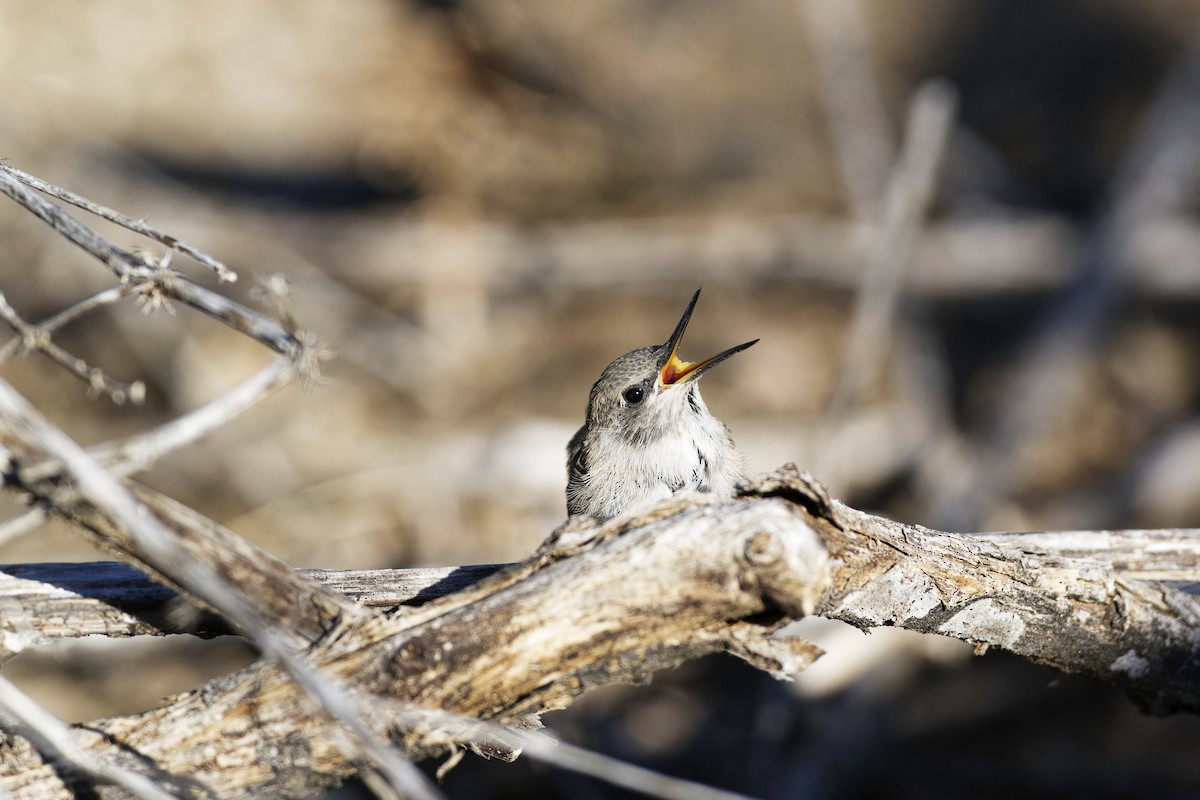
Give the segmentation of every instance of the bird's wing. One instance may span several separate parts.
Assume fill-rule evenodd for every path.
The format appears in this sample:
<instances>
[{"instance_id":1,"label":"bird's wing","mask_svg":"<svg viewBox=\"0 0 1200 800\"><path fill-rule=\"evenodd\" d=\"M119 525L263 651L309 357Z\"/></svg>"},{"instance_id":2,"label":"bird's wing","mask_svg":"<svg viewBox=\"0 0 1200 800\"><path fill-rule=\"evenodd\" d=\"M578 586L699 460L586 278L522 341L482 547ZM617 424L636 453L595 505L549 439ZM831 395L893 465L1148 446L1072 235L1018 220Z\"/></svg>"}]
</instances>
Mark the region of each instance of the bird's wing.
<instances>
[{"instance_id":1,"label":"bird's wing","mask_svg":"<svg viewBox=\"0 0 1200 800\"><path fill-rule=\"evenodd\" d=\"M585 445L587 430L586 424L578 430L569 442L567 449L567 468L568 478L566 491L568 512L571 516L584 510L576 507L579 493L590 481L590 476Z\"/></svg>"}]
</instances>

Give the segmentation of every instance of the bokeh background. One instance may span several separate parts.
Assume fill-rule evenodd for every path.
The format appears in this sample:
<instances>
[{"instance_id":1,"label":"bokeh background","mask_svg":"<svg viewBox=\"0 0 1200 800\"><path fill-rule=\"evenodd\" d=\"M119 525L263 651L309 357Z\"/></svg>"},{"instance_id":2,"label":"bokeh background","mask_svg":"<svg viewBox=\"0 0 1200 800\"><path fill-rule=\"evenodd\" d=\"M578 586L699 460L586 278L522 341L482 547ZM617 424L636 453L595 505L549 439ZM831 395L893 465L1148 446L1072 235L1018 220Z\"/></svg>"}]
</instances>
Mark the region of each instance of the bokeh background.
<instances>
[{"instance_id":1,"label":"bokeh background","mask_svg":"<svg viewBox=\"0 0 1200 800\"><path fill-rule=\"evenodd\" d=\"M1195 217L1200 136L1200 5L1174 0L1121 3L966 0L745 2L385 0L90 4L0 0L0 154L11 164L158 226L228 262L242 277L226 290L248 303L257 276L287 276L296 318L334 352L321 385L274 396L204 441L164 460L142 478L297 565L338 568L502 562L522 558L563 518L564 445L581 421L589 384L615 355L666 338L695 287L705 288L684 349L694 359L755 336L763 341L704 378L704 395L759 471L795 460L849 503L903 520L955 530L1084 529L1200 525L1200 228ZM830 623L807 629L831 654L795 685L780 684L727 657L702 660L643 687L601 690L545 720L564 738L664 772L766 798L1187 798L1200 796L1200 721L1143 717L1120 693L994 652L976 658L960 643L884 630L867 636ZM269 360L261 347L186 309L146 316L128 302L69 327L55 341L120 379L148 382L144 406L114 406L36 356L0 364L0 373L85 444L146 430L228 390ZM80 642L16 659L4 673L68 721L141 710L251 659L243 643L174 636L154 641ZM958 108L925 224L895 277L900 297L852 366L846 349L868 269L911 98L930 79L954 90ZM110 275L7 200L0 204L0 290L25 318L35 322L112 283ZM606 798L626 795L593 780L524 762L508 766L469 758L444 783L451 798ZM103 556L53 522L0 545L0 561L94 560ZM831 402L850 369L862 372L861 389ZM122 246L150 244L89 219ZM212 277L180 257L173 263L204 284Z\"/></svg>"}]
</instances>

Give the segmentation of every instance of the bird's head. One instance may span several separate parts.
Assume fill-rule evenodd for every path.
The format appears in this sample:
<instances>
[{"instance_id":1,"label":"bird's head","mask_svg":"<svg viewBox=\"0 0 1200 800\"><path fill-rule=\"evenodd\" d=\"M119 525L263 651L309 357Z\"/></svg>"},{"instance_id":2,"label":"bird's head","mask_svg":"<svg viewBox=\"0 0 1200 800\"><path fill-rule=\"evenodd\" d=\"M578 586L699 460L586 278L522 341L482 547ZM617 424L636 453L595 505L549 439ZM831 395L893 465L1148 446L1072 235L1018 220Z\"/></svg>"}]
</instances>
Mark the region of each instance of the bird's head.
<instances>
[{"instance_id":1,"label":"bird's head","mask_svg":"<svg viewBox=\"0 0 1200 800\"><path fill-rule=\"evenodd\" d=\"M697 290L668 340L663 344L638 348L619 357L606 368L593 386L589 398L587 419L589 427L597 426L621 431L634 444L644 444L654 441L687 419L687 414L709 414L699 396L697 380L712 367L757 343L757 339L730 348L702 361L688 362L679 358L678 349L700 294Z\"/></svg>"}]
</instances>

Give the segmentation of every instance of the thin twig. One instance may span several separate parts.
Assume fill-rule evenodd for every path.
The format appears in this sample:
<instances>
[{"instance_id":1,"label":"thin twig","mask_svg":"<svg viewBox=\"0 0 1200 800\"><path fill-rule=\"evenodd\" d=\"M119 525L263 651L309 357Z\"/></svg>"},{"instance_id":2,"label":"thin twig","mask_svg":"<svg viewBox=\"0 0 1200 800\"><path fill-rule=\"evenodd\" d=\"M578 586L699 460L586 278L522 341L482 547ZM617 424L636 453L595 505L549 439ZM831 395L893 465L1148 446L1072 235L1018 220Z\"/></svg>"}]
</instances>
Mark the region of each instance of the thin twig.
<instances>
[{"instance_id":1,"label":"thin twig","mask_svg":"<svg viewBox=\"0 0 1200 800\"><path fill-rule=\"evenodd\" d=\"M375 734L364 722L355 705L333 685L316 674L254 608L242 598L242 594L202 560L189 558L162 521L70 438L43 417L8 384L0 380L0 411L15 434L35 441L46 453L61 463L82 496L127 532L136 547L151 563L173 565L166 574L239 627L267 655L280 660L300 687L318 702L323 711L351 732L357 748L364 752L406 796L426 800L440 799L440 794L401 752Z\"/></svg>"},{"instance_id":2,"label":"thin twig","mask_svg":"<svg viewBox=\"0 0 1200 800\"><path fill-rule=\"evenodd\" d=\"M143 470L165 455L205 436L294 379L298 371L291 360L281 357L255 376L224 395L154 430L120 441L104 443L88 449L88 453L116 475L127 476ZM0 546L37 528L45 521L47 515L40 509L35 509L0 524ZM26 479L33 481L43 480L58 473L62 467L56 462L48 462L27 469Z\"/></svg>"},{"instance_id":3,"label":"thin twig","mask_svg":"<svg viewBox=\"0 0 1200 800\"><path fill-rule=\"evenodd\" d=\"M18 733L30 741L47 760L57 761L86 776L96 783L117 786L144 800L174 800L175 795L167 791L145 775L111 764L99 763L83 748L74 741L68 727L22 692L6 678L0 675L0 716L4 717L5 728Z\"/></svg>"},{"instance_id":4,"label":"thin twig","mask_svg":"<svg viewBox=\"0 0 1200 800\"><path fill-rule=\"evenodd\" d=\"M97 460L118 475L125 476L145 469L161 457L199 439L215 430L296 378L301 368L293 358L279 357L260 372L224 395L154 430L122 441L98 445L92 450Z\"/></svg>"},{"instance_id":5,"label":"thin twig","mask_svg":"<svg viewBox=\"0 0 1200 800\"><path fill-rule=\"evenodd\" d=\"M145 469L165 455L197 440L217 429L276 390L294 380L297 374L297 366L291 358L279 357L256 375L211 402L151 431L119 441L103 443L88 449L88 453L103 466L119 476L127 476ZM56 462L48 463L27 468L24 479L33 482L44 480L60 472L62 466Z\"/></svg>"},{"instance_id":6,"label":"thin twig","mask_svg":"<svg viewBox=\"0 0 1200 800\"><path fill-rule=\"evenodd\" d=\"M525 735L523 752L530 757L561 768L589 776L606 783L665 800L749 800L746 795L667 775L561 741L556 743L546 737Z\"/></svg>"},{"instance_id":7,"label":"thin twig","mask_svg":"<svg viewBox=\"0 0 1200 800\"><path fill-rule=\"evenodd\" d=\"M439 737L448 744L488 747L526 756L561 769L589 776L607 784L665 800L751 800L746 795L667 775L565 742L550 730L521 730L499 722L471 717L439 708L431 708L404 702L380 700L388 703L388 710L398 726L420 733L427 737ZM448 766L443 766L439 772L446 771L457 762L457 756L452 754Z\"/></svg>"},{"instance_id":8,"label":"thin twig","mask_svg":"<svg viewBox=\"0 0 1200 800\"><path fill-rule=\"evenodd\" d=\"M128 400L138 406L145 400L145 384L140 381L126 383L109 378L100 368L89 366L85 360L72 355L53 343L48 330L40 326L31 325L21 318L8 302L4 294L0 291L0 318L17 332L18 351L36 350L88 385L90 393L107 395L115 404L120 405Z\"/></svg>"},{"instance_id":9,"label":"thin twig","mask_svg":"<svg viewBox=\"0 0 1200 800\"><path fill-rule=\"evenodd\" d=\"M6 171L0 169L0 192L13 199L70 241L105 264L122 283L137 284L150 283L166 297L175 299L212 317L282 354L293 353L302 347L296 333L255 311L217 293L199 286L161 267L157 260L138 256L115 245L27 187Z\"/></svg>"},{"instance_id":10,"label":"thin twig","mask_svg":"<svg viewBox=\"0 0 1200 800\"><path fill-rule=\"evenodd\" d=\"M48 519L45 511L39 508L35 508L0 524L0 547L40 527Z\"/></svg>"},{"instance_id":11,"label":"thin twig","mask_svg":"<svg viewBox=\"0 0 1200 800\"><path fill-rule=\"evenodd\" d=\"M0 164L0 170L8 173L26 185L78 207L109 221L154 240L165 246L190 256L197 261L213 270L220 282L233 282L237 280L238 275L223 263L190 245L149 225L143 220L137 220L120 213L9 165Z\"/></svg>"},{"instance_id":12,"label":"thin twig","mask_svg":"<svg viewBox=\"0 0 1200 800\"><path fill-rule=\"evenodd\" d=\"M904 267L909 263L920 226L933 194L937 172L953 121L957 101L953 89L946 83L928 82L918 89L910 107L903 152L888 185L881 226L870 242L870 259L857 296L838 381L826 405L824 431L836 428L845 412L855 403L887 352L887 337L899 300ZM819 458L822 447L815 447L813 457Z\"/></svg>"},{"instance_id":13,"label":"thin twig","mask_svg":"<svg viewBox=\"0 0 1200 800\"><path fill-rule=\"evenodd\" d=\"M873 73L861 0L804 0L802 4L817 69L819 94L830 131L830 143L838 164L842 183L856 218L861 221L877 218L879 202L893 158L893 144L881 91Z\"/></svg>"},{"instance_id":14,"label":"thin twig","mask_svg":"<svg viewBox=\"0 0 1200 800\"><path fill-rule=\"evenodd\" d=\"M88 297L34 326L37 332L49 334L84 315L98 308L112 303L136 291L136 287L125 285L104 290ZM10 341L0 348L0 363L4 362L20 351L23 339L17 338Z\"/></svg>"}]
</instances>

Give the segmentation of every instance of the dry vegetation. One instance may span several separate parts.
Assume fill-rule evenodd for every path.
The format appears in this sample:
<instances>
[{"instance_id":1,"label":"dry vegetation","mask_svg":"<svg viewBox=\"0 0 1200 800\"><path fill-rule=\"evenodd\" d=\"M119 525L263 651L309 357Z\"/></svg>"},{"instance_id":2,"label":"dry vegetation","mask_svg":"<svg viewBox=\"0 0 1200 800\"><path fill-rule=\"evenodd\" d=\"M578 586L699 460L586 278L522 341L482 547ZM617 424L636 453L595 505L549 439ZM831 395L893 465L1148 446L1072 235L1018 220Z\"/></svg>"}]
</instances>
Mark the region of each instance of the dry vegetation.
<instances>
[{"instance_id":1,"label":"dry vegetation","mask_svg":"<svg viewBox=\"0 0 1200 800\"><path fill-rule=\"evenodd\" d=\"M707 290L686 344L693 354L757 336L762 343L705 378L705 397L761 471L797 461L849 504L946 531L1188 528L1200 519L1200 256L1194 213L1200 181L1200 66L1193 8L1165 0L1130 9L1032 3L1019 15L999 3L741 3L736 14L723 4L561 3L159 5L129 2L82 8L1 0L0 67L8 78L1 126L7 163L187 240L240 274L236 283L177 251L168 262L198 294L153 272L169 248L124 227L72 211L149 271L124 283L11 201L0 206L4 317L19 334L1 352L0 377L84 447L151 432L256 380L290 385L139 471L136 479L295 566L338 571L509 562L527 558L563 519L564 446L580 419L589 383L615 354L665 337L691 290ZM1184 797L1197 782L1195 717L1146 717L1113 688L950 641L885 630L868 636L808 619L802 631L829 653L792 686L722 657L685 663L637 689L606 687L546 719L564 739L698 781L764 797ZM242 639L65 640L12 658L3 675L63 720L125 719L255 660ZM1184 530L1152 547L1099 534L1038 540L997 537L988 545L1041 558L1101 563L1072 596L1105 608L1106 586L1191 625L1192 535ZM576 774L468 758L445 778L449 797L576 797L610 790ZM958 635L1122 685L1155 709L1195 708L1190 672L1169 689L1137 687L1183 652L1108 672L1017 646L1004 630ZM2 563L106 559L72 525L53 519L4 531ZM32 325L106 290L114 295L53 332L49 342L104 374L90 386L30 348ZM936 630L954 616L863 615L840 605L850 587L821 606L827 617ZM690 651L659 653L658 666L736 646L716 635ZM321 380L298 385L316 353L296 338L302 329L321 343ZM910 587L913 575L883 559L877 574ZM26 514L26 496L2 495L6 520ZM156 595L150 622L181 610ZM142 382L143 404L110 400ZM271 361L271 348L309 361ZM19 631L7 605L0 630Z\"/></svg>"}]
</instances>

